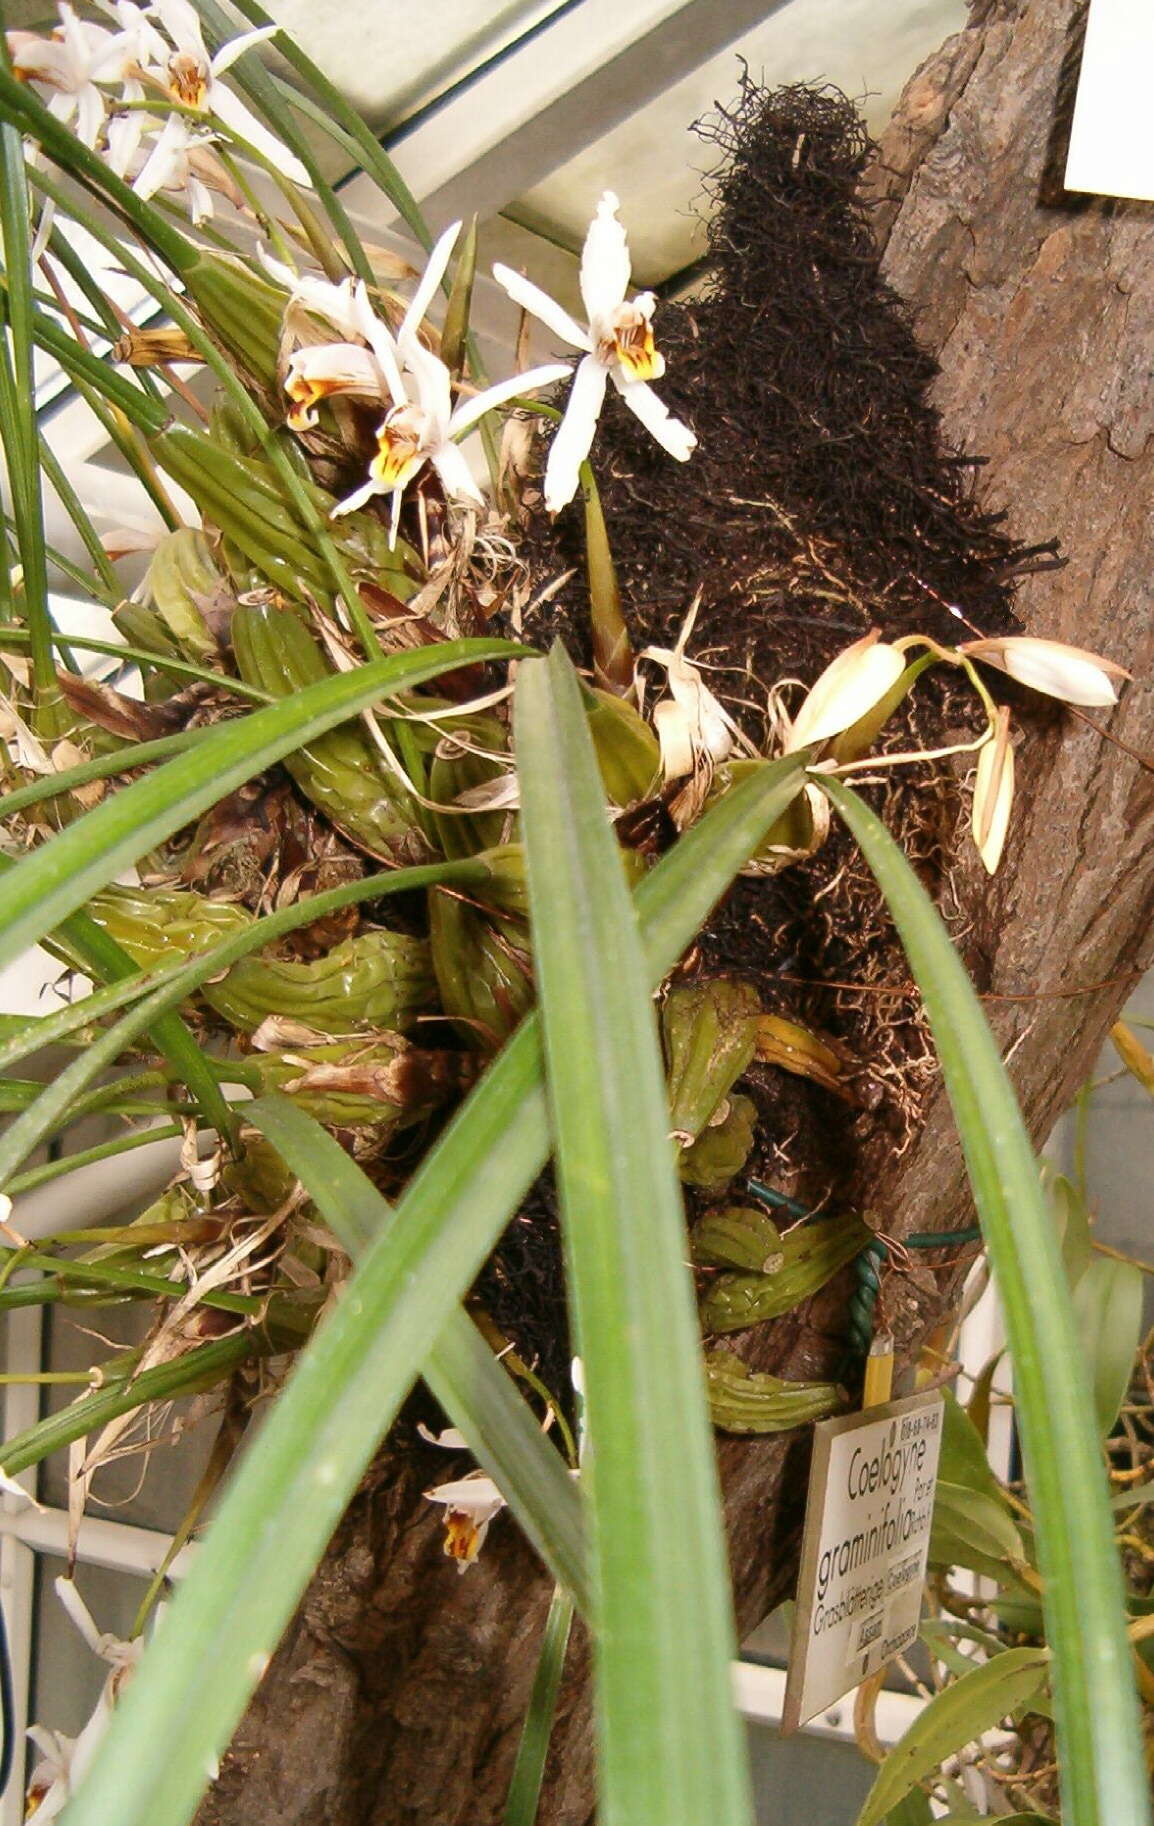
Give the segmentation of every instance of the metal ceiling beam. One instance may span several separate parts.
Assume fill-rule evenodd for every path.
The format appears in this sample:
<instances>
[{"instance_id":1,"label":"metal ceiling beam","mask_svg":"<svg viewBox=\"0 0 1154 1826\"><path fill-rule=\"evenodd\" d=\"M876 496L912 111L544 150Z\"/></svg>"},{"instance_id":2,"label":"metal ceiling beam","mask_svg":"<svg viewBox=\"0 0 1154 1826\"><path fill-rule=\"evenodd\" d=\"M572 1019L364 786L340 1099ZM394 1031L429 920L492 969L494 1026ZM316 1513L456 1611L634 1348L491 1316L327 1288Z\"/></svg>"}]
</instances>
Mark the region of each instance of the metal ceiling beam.
<instances>
[{"instance_id":1,"label":"metal ceiling beam","mask_svg":"<svg viewBox=\"0 0 1154 1826\"><path fill-rule=\"evenodd\" d=\"M587 0L556 18L389 142L389 152L435 229L454 218L495 213L746 32L794 0L597 0ZM380 221L380 194L366 178L355 178L341 191L346 207Z\"/></svg>"}]
</instances>

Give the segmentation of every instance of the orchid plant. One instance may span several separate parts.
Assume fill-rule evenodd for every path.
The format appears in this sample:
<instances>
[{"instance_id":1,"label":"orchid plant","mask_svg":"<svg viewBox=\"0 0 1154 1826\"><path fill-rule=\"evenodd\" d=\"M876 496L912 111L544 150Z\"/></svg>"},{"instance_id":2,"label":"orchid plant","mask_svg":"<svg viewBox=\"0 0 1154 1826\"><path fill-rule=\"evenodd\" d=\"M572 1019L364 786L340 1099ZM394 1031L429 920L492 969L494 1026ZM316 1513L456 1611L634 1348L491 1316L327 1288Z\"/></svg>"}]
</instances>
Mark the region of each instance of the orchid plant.
<instances>
[{"instance_id":1,"label":"orchid plant","mask_svg":"<svg viewBox=\"0 0 1154 1826\"><path fill-rule=\"evenodd\" d=\"M470 344L475 241L455 222L434 241L373 135L252 0L237 7L252 29L227 37L212 4L95 0L96 18L61 0L52 32L9 32L0 95L7 333L0 348L0 431L11 487L3 584L0 962L43 940L83 996L0 1028L0 1073L49 1043L73 1052L47 1087L1 1075L0 1308L33 1299L134 1300L151 1316L143 1343L66 1408L0 1448L0 1489L70 1445L76 1518L105 1461L147 1441L152 1405L298 1358L138 1673L139 1645L100 1636L69 1587L70 1614L114 1673L78 1745L42 1725L30 1819L171 1826L187 1819L352 1491L418 1375L453 1422L434 1442L465 1460L424 1494L461 1572L515 1515L563 1593L544 1659L561 1657L574 1604L594 1620L600 1792L606 1818L748 1826L750 1793L727 1667L735 1645L709 1423L779 1432L844 1402L841 1388L743 1377L712 1352L705 1379L679 1192L697 1151L740 1113L740 1064L674 1123L651 1002L737 872L776 873L814 852L836 811L870 844L928 957L927 999L957 960L844 779L928 758L896 747L890 720L929 665L958 668L973 682L978 736L948 751L975 765L973 834L986 868L996 868L1011 829L1014 736L981 668L1081 707L1113 704L1120 665L1025 635L941 643L866 633L809 681L762 680L769 709L758 733L694 642L696 602L673 645L632 648L596 490L599 420L617 398L674 462L691 463L698 435L662 402L656 294L638 291L617 195L598 199L579 261L584 323L523 275L495 265L496 296L535 318L572 353L491 382ZM460 1303L553 1151L587 1454L574 1444L573 1403ZM530 573L520 535L566 512L583 493L594 647L615 661L591 683L520 644L525 612L553 589ZM946 1074L992 1118L977 1124L991 1242L1013 1267L1032 1221L1029 1147L973 1009L969 1040ZM33 410L32 363L38 349L74 384L140 484L135 523L101 531ZM22 1198L146 1143L171 1142L171 1173L141 1216L34 1241L22 1231ZM307 136L326 124L430 249L421 271L359 240ZM1014 1302L1010 1324L1059 1381L1071 1352L1048 1296ZM79 228L149 297L163 326L134 327L75 245ZM663 1036L670 1059L693 1052L718 1008L665 994ZM678 835L661 860L618 845L615 832L658 806ZM64 550L44 539L45 480L72 524ZM71 1125L92 1114L112 1124L104 1140L70 1151ZM92 616L64 633L54 615L64 587ZM766 1016L730 1010L748 1061ZM249 55L267 44L287 56L298 90ZM1068 1547L1068 1518L1042 1506L1038 1536Z\"/></svg>"}]
</instances>

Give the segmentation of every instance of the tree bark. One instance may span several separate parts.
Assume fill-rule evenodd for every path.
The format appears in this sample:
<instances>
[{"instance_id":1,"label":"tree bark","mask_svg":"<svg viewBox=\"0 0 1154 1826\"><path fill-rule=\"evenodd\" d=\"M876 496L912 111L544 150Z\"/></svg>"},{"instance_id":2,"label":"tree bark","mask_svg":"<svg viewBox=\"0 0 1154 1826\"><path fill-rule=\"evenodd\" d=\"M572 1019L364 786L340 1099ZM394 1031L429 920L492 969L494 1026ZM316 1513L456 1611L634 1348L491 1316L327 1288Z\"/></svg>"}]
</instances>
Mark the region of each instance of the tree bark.
<instances>
[{"instance_id":1,"label":"tree bark","mask_svg":"<svg viewBox=\"0 0 1154 1826\"><path fill-rule=\"evenodd\" d=\"M985 459L981 495L1024 543L1057 535L1069 564L1022 584L1017 606L1027 631L1095 649L1133 669L1118 711L1092 713L1113 740L1068 713L1030 727L1018 754L1019 789L1003 872L989 883L976 866L960 882L968 953L1035 1137L1040 1143L1081 1082L1130 987L1154 956L1154 703L1152 418L1154 397L1154 209L1067 196L1055 186L1054 169L1076 0L995 0L911 80L871 178L889 282L912 306L919 335L941 362L936 398L950 445ZM496 1522L479 1563L462 1579L441 1553L439 1524L419 1492L446 1472L444 1454L388 1452L350 1509L252 1705L200 1821L209 1826L480 1826L499 1819L549 1594L547 1579L507 1519ZM749 1629L790 1590L807 1463L806 1440L722 1442L739 1626ZM916 1141L870 1191L895 1234L963 1223L969 1197L948 1109L938 1096ZM542 1821L577 1826L591 1817L592 1758L583 1643L575 1644L551 1752ZM844 1326L844 1288L774 1327L768 1358L794 1377L828 1370ZM951 1275L913 1280L899 1344L907 1362L955 1290Z\"/></svg>"}]
</instances>

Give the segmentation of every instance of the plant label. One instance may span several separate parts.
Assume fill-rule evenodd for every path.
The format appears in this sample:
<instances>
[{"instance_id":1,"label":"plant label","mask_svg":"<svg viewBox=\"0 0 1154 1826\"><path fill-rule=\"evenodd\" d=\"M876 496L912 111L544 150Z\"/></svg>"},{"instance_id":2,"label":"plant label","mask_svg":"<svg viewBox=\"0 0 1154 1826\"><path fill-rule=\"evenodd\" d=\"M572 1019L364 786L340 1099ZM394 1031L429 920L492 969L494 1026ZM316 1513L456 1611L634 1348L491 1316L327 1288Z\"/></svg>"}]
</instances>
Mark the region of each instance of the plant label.
<instances>
[{"instance_id":1,"label":"plant label","mask_svg":"<svg viewBox=\"0 0 1154 1826\"><path fill-rule=\"evenodd\" d=\"M782 1727L787 1732L809 1721L913 1643L918 1630L943 1424L943 1399L939 1391L930 1391L816 1425Z\"/></svg>"}]
</instances>

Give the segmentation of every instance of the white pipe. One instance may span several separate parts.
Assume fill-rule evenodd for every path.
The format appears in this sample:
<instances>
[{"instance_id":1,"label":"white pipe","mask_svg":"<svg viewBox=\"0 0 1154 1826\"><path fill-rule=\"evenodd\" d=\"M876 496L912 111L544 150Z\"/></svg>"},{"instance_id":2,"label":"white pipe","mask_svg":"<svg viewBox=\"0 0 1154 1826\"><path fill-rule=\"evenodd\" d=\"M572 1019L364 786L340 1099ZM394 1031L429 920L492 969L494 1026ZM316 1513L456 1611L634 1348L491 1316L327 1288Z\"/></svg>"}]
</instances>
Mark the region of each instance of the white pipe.
<instances>
[{"instance_id":1,"label":"white pipe","mask_svg":"<svg viewBox=\"0 0 1154 1826\"><path fill-rule=\"evenodd\" d=\"M80 1521L76 1544L78 1562L150 1578L159 1570L171 1546L173 1537L162 1532L86 1515ZM0 1534L30 1549L63 1558L69 1555L68 1515L63 1510L28 1507L19 1510L9 1509L0 1514ZM173 1578L187 1574L195 1548L187 1543L175 1558L168 1572Z\"/></svg>"}]
</instances>

